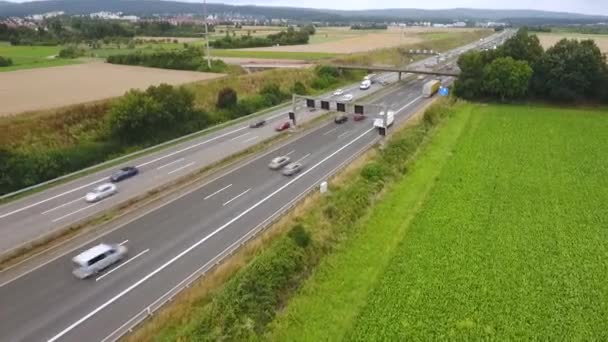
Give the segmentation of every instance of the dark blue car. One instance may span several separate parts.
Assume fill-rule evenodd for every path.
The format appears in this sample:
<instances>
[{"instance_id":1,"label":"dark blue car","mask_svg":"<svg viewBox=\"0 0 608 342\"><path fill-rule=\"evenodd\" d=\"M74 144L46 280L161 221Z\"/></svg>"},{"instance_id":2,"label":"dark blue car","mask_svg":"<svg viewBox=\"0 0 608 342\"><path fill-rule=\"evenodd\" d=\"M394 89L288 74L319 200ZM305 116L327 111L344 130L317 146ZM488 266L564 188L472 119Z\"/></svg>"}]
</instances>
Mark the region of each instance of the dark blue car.
<instances>
[{"instance_id":1,"label":"dark blue car","mask_svg":"<svg viewBox=\"0 0 608 342\"><path fill-rule=\"evenodd\" d=\"M132 166L128 166L120 169L109 178L113 182L119 182L123 180L134 176L138 174L138 172L139 172L137 168Z\"/></svg>"}]
</instances>

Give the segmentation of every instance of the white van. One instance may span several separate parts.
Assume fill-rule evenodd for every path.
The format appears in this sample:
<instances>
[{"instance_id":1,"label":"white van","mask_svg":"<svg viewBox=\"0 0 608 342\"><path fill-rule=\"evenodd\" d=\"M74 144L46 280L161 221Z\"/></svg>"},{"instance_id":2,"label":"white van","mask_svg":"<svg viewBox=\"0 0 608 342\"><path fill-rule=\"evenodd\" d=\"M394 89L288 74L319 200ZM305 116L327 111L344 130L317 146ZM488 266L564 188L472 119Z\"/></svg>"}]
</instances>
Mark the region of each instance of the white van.
<instances>
[{"instance_id":1,"label":"white van","mask_svg":"<svg viewBox=\"0 0 608 342\"><path fill-rule=\"evenodd\" d=\"M110 266L122 260L127 255L127 249L125 246L113 244L104 244L102 243L87 250L74 257L72 260L74 264L74 269L72 273L79 279L84 279L92 275L100 272Z\"/></svg>"},{"instance_id":2,"label":"white van","mask_svg":"<svg viewBox=\"0 0 608 342\"><path fill-rule=\"evenodd\" d=\"M363 81L362 81L359 88L362 90L366 90L370 88L371 86L371 81L369 80L365 80Z\"/></svg>"}]
</instances>

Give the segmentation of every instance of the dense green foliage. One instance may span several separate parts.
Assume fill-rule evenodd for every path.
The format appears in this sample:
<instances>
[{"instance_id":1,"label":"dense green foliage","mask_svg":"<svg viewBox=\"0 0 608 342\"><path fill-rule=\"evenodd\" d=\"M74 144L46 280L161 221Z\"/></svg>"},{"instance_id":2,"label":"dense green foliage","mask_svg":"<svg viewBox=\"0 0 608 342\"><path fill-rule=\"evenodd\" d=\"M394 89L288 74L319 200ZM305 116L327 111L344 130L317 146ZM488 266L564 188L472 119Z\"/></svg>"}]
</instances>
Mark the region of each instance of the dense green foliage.
<instances>
[{"instance_id":1,"label":"dense green foliage","mask_svg":"<svg viewBox=\"0 0 608 342\"><path fill-rule=\"evenodd\" d=\"M526 61L517 61L510 57L502 57L496 59L486 66L483 71L483 80L482 85L485 93L498 98L502 101L509 99L515 99L523 97L527 93L532 75L533 71Z\"/></svg>"},{"instance_id":2,"label":"dense green foliage","mask_svg":"<svg viewBox=\"0 0 608 342\"><path fill-rule=\"evenodd\" d=\"M69 46L60 50L58 56L61 58L71 59L79 57L84 55L84 51L83 50L73 46Z\"/></svg>"},{"instance_id":3,"label":"dense green foliage","mask_svg":"<svg viewBox=\"0 0 608 342\"><path fill-rule=\"evenodd\" d=\"M608 193L608 164L605 157L605 134L608 129L608 118L603 111L572 110L546 107L514 106L469 106L466 110L472 111L460 136L444 155L445 165L411 222L401 222L407 226L391 259L378 278L369 280L372 287L345 330L345 340L388 340L392 341L443 340L469 341L552 340L574 340L599 341L607 339L608 304L604 299L608 297L607 266L605 259L608 249L605 226L607 215L604 209ZM407 190L395 196L390 207L404 208ZM366 229L374 231L390 222L392 214ZM358 246L360 254L369 255L369 244ZM335 311L317 312L322 317L335 315ZM358 272L360 265L350 265L350 272ZM345 282L335 278L333 285ZM387 244L394 236L386 236ZM307 330L306 324L298 329Z\"/></svg>"},{"instance_id":4,"label":"dense green foliage","mask_svg":"<svg viewBox=\"0 0 608 342\"><path fill-rule=\"evenodd\" d=\"M278 45L292 45L307 44L309 40L310 28L304 27L297 31L292 27L289 27L286 31L282 31L275 34L270 34L265 37L259 37L247 35L238 37L231 37L227 32L225 37L210 42L210 45L215 48L226 49L246 48L255 47L264 47Z\"/></svg>"},{"instance_id":5,"label":"dense green foliage","mask_svg":"<svg viewBox=\"0 0 608 342\"><path fill-rule=\"evenodd\" d=\"M128 143L134 143L162 141L170 137L205 127L208 120L205 113L200 113L194 109L194 97L192 93L184 88L175 88L165 83L158 86L151 86L145 91L131 90L114 103L109 113L108 122L111 134L121 141Z\"/></svg>"},{"instance_id":6,"label":"dense green foliage","mask_svg":"<svg viewBox=\"0 0 608 342\"><path fill-rule=\"evenodd\" d=\"M151 53L144 53L138 52L127 54L112 55L107 58L107 62L115 64L135 65L160 68L168 69L201 71L212 72L224 72L227 66L223 61L212 59L210 69L201 49L193 48L188 48L184 50L168 51L162 51Z\"/></svg>"},{"instance_id":7,"label":"dense green foliage","mask_svg":"<svg viewBox=\"0 0 608 342\"><path fill-rule=\"evenodd\" d=\"M536 35L529 35L525 28L519 30L515 36L509 39L499 49L486 51L473 51L462 55L457 62L462 72L455 84L455 94L466 99L489 98L504 100L511 100L524 98L529 95L542 99L561 102L598 101L608 102L608 68L605 57L592 39L581 41L564 39L544 52ZM532 78L529 77L529 70L532 70Z\"/></svg>"},{"instance_id":8,"label":"dense green foliage","mask_svg":"<svg viewBox=\"0 0 608 342\"><path fill-rule=\"evenodd\" d=\"M178 25L174 25L166 21L154 22L141 21L135 25L134 29L137 36L164 37L203 37L205 33L205 29L203 25L183 23ZM207 28L208 32L214 32L214 26L209 23Z\"/></svg>"},{"instance_id":9,"label":"dense green foliage","mask_svg":"<svg viewBox=\"0 0 608 342\"><path fill-rule=\"evenodd\" d=\"M0 67L2 67L11 66L13 63L12 59L7 57L0 56Z\"/></svg>"},{"instance_id":10,"label":"dense green foliage","mask_svg":"<svg viewBox=\"0 0 608 342\"><path fill-rule=\"evenodd\" d=\"M228 87L221 89L218 93L216 108L229 108L237 104L237 94L235 90L231 88Z\"/></svg>"}]
</instances>

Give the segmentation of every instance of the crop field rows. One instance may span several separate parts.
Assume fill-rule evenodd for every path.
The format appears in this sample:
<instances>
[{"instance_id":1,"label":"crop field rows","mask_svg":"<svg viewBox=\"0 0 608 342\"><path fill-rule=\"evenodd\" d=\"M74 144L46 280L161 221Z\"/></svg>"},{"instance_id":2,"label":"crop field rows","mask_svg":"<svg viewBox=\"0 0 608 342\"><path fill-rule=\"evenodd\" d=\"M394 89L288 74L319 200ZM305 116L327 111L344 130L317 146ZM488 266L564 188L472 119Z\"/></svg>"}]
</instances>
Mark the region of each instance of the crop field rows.
<instances>
[{"instance_id":1,"label":"crop field rows","mask_svg":"<svg viewBox=\"0 0 608 342\"><path fill-rule=\"evenodd\" d=\"M388 195L355 238L322 265L276 321L270 334L273 340L395 340L608 340L608 213L605 209L608 196L608 166L606 140L608 121L605 110L582 110L535 107L466 104L462 106L412 168L412 172ZM430 190L421 192L420 183L425 177ZM365 256L375 256L374 261L367 261Z\"/></svg>"}]
</instances>

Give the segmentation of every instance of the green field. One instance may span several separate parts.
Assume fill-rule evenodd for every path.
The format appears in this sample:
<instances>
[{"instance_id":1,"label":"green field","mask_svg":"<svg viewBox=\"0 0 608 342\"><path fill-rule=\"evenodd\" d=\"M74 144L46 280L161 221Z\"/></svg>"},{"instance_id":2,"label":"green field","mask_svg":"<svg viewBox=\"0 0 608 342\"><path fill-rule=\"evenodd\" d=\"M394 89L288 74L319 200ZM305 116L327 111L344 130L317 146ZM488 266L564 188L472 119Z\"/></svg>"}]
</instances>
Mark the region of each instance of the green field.
<instances>
[{"instance_id":1,"label":"green field","mask_svg":"<svg viewBox=\"0 0 608 342\"><path fill-rule=\"evenodd\" d=\"M461 105L457 113L442 126L439 133L421 154L402 181L394 185L353 237L345 241L334 254L325 259L272 325L267 337L271 340L350 340L425 341L448 340L548 340L608 340L608 213L606 206L608 183L607 110L581 110L523 106Z\"/></svg>"},{"instance_id":2,"label":"green field","mask_svg":"<svg viewBox=\"0 0 608 342\"><path fill-rule=\"evenodd\" d=\"M0 42L0 56L12 58L13 65L9 67L0 67L0 72L5 71L11 71L16 70L66 65L80 63L76 60L49 58L58 54L61 48L58 46L12 46L8 43Z\"/></svg>"}]
</instances>

